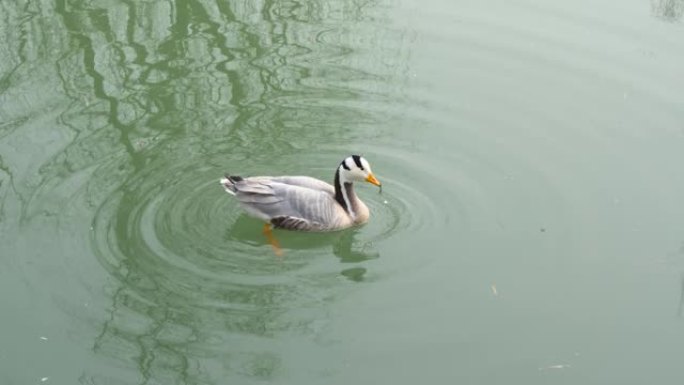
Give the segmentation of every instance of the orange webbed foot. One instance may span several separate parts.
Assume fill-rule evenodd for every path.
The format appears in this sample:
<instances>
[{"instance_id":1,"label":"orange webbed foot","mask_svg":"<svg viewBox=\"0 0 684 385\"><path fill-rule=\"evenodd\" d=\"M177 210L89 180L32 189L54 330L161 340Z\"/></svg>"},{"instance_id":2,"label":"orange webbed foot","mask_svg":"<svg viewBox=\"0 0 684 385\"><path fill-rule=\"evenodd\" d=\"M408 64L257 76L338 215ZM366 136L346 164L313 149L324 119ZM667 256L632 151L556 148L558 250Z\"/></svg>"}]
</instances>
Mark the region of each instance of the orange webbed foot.
<instances>
[{"instance_id":1,"label":"orange webbed foot","mask_svg":"<svg viewBox=\"0 0 684 385\"><path fill-rule=\"evenodd\" d=\"M266 237L269 244L271 245L276 256L281 257L283 256L283 252L281 247L279 243L273 234L272 230L272 226L270 223L266 223L263 229L263 233Z\"/></svg>"}]
</instances>

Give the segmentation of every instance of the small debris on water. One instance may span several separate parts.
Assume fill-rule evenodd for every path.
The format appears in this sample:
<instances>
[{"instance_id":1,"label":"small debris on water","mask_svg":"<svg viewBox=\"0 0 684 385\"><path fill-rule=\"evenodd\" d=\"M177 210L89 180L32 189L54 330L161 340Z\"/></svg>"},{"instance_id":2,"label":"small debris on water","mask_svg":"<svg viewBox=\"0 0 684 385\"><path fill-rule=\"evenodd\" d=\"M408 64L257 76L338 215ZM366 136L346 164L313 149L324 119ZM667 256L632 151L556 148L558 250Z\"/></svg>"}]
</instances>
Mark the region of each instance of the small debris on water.
<instances>
[{"instance_id":1,"label":"small debris on water","mask_svg":"<svg viewBox=\"0 0 684 385\"><path fill-rule=\"evenodd\" d=\"M498 296L498 291L495 284L492 284L491 287L492 292L494 296Z\"/></svg>"},{"instance_id":2,"label":"small debris on water","mask_svg":"<svg viewBox=\"0 0 684 385\"><path fill-rule=\"evenodd\" d=\"M50 378L48 377L43 377L42 379L41 377L41 382L45 382Z\"/></svg>"},{"instance_id":3,"label":"small debris on water","mask_svg":"<svg viewBox=\"0 0 684 385\"><path fill-rule=\"evenodd\" d=\"M388 201L386 200L383 201L384 204L388 204Z\"/></svg>"},{"instance_id":4,"label":"small debris on water","mask_svg":"<svg viewBox=\"0 0 684 385\"><path fill-rule=\"evenodd\" d=\"M551 365L546 367L542 367L538 368L539 371L548 370L557 370L562 369L569 368L572 366L568 364L558 364L556 365Z\"/></svg>"},{"instance_id":5,"label":"small debris on water","mask_svg":"<svg viewBox=\"0 0 684 385\"><path fill-rule=\"evenodd\" d=\"M540 228L540 232L546 232L546 228Z\"/></svg>"},{"instance_id":6,"label":"small debris on water","mask_svg":"<svg viewBox=\"0 0 684 385\"><path fill-rule=\"evenodd\" d=\"M47 337L41 336L40 339L44 341L46 341L49 339Z\"/></svg>"}]
</instances>

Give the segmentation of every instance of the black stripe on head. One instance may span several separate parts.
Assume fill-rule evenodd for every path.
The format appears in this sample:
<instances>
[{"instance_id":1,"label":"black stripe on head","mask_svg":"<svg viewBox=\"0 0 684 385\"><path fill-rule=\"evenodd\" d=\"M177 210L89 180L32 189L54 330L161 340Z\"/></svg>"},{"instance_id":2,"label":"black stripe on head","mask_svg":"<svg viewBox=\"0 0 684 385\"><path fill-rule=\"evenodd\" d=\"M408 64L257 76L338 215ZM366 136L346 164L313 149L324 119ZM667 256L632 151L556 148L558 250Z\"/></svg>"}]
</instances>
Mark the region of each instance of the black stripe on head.
<instances>
[{"instance_id":1,"label":"black stripe on head","mask_svg":"<svg viewBox=\"0 0 684 385\"><path fill-rule=\"evenodd\" d=\"M356 165L359 169L364 170L364 168L361 162L361 157L358 155L352 155L352 157Z\"/></svg>"},{"instance_id":2,"label":"black stripe on head","mask_svg":"<svg viewBox=\"0 0 684 385\"><path fill-rule=\"evenodd\" d=\"M350 168L346 163L346 159L341 162L342 167L346 170L350 170Z\"/></svg>"}]
</instances>

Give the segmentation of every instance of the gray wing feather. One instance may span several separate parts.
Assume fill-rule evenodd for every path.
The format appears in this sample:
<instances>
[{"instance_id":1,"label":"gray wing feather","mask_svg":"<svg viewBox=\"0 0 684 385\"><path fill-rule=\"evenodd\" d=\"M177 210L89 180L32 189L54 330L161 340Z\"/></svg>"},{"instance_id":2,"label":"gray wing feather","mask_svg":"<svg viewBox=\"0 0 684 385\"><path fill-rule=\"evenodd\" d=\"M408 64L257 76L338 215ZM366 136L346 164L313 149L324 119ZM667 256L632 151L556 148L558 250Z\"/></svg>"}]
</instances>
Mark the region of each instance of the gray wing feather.
<instances>
[{"instance_id":1,"label":"gray wing feather","mask_svg":"<svg viewBox=\"0 0 684 385\"><path fill-rule=\"evenodd\" d=\"M288 219L280 219L273 224L279 227L301 230L310 230L316 228L322 228L324 224L330 224L334 223L335 202L332 194L325 190L315 189L306 186L320 185L327 186L334 191L327 183L306 177L253 177L234 182L237 198L249 212L268 221L280 217ZM298 183L283 183L285 182L300 182Z\"/></svg>"},{"instance_id":2,"label":"gray wing feather","mask_svg":"<svg viewBox=\"0 0 684 385\"><path fill-rule=\"evenodd\" d=\"M271 177L270 179L275 182L298 186L326 192L334 196L334 187L328 183L311 177L303 176L281 176L279 177Z\"/></svg>"},{"instance_id":3,"label":"gray wing feather","mask_svg":"<svg viewBox=\"0 0 684 385\"><path fill-rule=\"evenodd\" d=\"M244 204L255 204L266 205L275 204L283 202L282 198L274 195L262 194L247 193L243 193L239 192L236 196L237 196L239 201Z\"/></svg>"}]
</instances>

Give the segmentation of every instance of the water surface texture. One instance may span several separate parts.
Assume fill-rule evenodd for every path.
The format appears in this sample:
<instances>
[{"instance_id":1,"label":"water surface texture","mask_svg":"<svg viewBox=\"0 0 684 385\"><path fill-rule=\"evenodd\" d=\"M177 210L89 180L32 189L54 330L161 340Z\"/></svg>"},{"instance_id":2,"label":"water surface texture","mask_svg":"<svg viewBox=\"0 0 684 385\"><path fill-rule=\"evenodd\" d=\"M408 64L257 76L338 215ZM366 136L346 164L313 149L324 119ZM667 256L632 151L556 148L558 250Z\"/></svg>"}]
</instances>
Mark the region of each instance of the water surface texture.
<instances>
[{"instance_id":1,"label":"water surface texture","mask_svg":"<svg viewBox=\"0 0 684 385\"><path fill-rule=\"evenodd\" d=\"M0 1L0 384L114 385L231 384L680 384L684 379L684 127L684 0L572 1L504 0L120 1ZM247 175L305 174L331 181L338 162L351 153L363 153L384 185L382 196L370 184L356 187L373 214L367 226L331 234L276 233L286 252L277 258L261 233L261 222L245 216L217 182L225 172Z\"/></svg>"}]
</instances>

